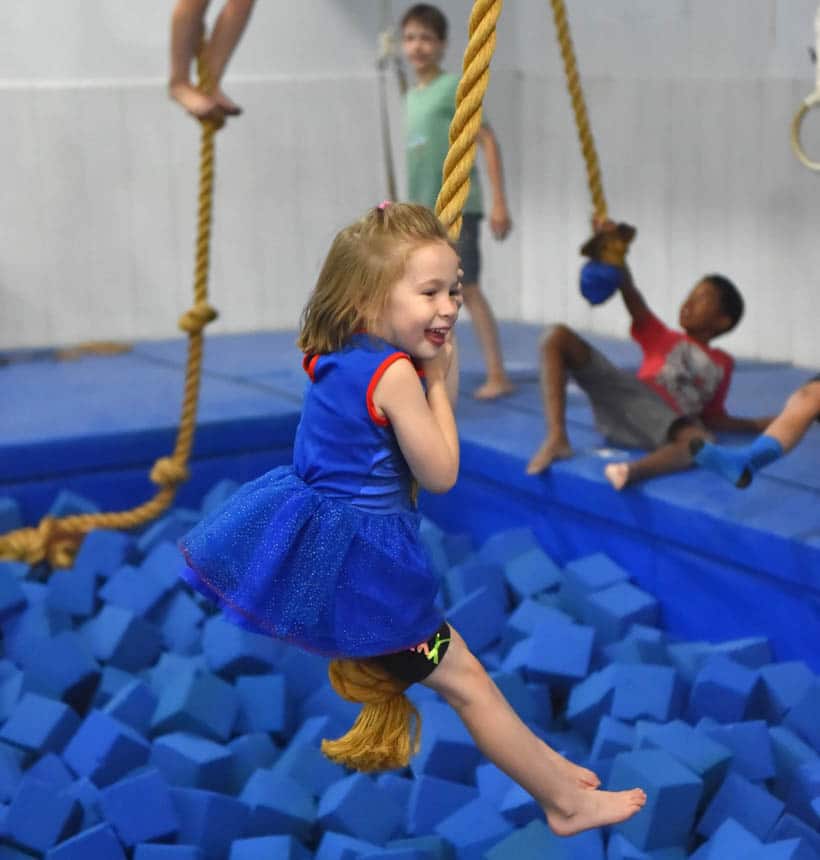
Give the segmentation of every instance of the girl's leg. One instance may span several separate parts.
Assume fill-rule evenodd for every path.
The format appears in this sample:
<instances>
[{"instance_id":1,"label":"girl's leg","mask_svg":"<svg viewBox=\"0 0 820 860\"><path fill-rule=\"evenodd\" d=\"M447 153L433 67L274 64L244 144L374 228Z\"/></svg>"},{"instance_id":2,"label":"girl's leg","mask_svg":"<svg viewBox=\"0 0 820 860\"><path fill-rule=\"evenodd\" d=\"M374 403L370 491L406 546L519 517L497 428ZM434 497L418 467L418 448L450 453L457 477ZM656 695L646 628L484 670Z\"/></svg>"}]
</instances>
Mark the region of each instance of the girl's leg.
<instances>
[{"instance_id":1,"label":"girl's leg","mask_svg":"<svg viewBox=\"0 0 820 860\"><path fill-rule=\"evenodd\" d=\"M218 113L218 108L215 100L199 91L190 81L190 67L204 32L204 17L210 0L178 0L172 15L169 95L194 116L201 119Z\"/></svg>"},{"instance_id":2,"label":"girl's leg","mask_svg":"<svg viewBox=\"0 0 820 860\"><path fill-rule=\"evenodd\" d=\"M584 785L585 775L590 773L571 764L532 733L516 714L456 631L451 628L451 644L442 662L423 683L438 692L456 711L484 755L532 795L541 806L552 830L559 835L567 835L625 820L639 811L647 799L641 788L618 792L598 791Z\"/></svg>"},{"instance_id":3,"label":"girl's leg","mask_svg":"<svg viewBox=\"0 0 820 860\"><path fill-rule=\"evenodd\" d=\"M578 369L588 363L590 358L590 346L570 328L563 325L555 325L542 343L540 369L541 387L548 434L541 446L531 458L526 469L527 474L535 475L548 468L554 460L569 458L572 452L566 429L566 393L568 368Z\"/></svg>"},{"instance_id":4,"label":"girl's leg","mask_svg":"<svg viewBox=\"0 0 820 860\"><path fill-rule=\"evenodd\" d=\"M493 399L508 393L514 388L504 368L499 336L496 322L491 308L478 284L463 285L464 302L470 315L484 358L487 370L487 380L473 393L477 399Z\"/></svg>"},{"instance_id":5,"label":"girl's leg","mask_svg":"<svg viewBox=\"0 0 820 860\"><path fill-rule=\"evenodd\" d=\"M812 423L820 416L820 380L810 382L790 396L783 410L755 441L746 446L728 447L718 445L694 443L692 452L697 463L719 474L742 489L751 483L754 473L787 453L799 443Z\"/></svg>"},{"instance_id":6,"label":"girl's leg","mask_svg":"<svg viewBox=\"0 0 820 860\"><path fill-rule=\"evenodd\" d=\"M210 72L215 80L219 82L248 22L253 6L254 0L227 0L214 26L207 48L207 59ZM215 99L225 113L231 115L238 115L242 109L225 95L219 86L214 93Z\"/></svg>"}]
</instances>

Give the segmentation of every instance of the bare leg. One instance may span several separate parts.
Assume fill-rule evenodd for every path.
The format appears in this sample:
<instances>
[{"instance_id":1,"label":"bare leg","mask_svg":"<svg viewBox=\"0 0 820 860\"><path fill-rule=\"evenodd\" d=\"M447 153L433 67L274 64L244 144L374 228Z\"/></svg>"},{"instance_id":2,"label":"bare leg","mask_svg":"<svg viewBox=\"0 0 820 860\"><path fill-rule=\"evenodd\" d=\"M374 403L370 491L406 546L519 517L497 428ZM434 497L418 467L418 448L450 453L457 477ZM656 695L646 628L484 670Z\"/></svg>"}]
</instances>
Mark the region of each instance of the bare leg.
<instances>
[{"instance_id":1,"label":"bare leg","mask_svg":"<svg viewBox=\"0 0 820 860\"><path fill-rule=\"evenodd\" d=\"M532 457L526 469L527 474L537 474L547 469L555 459L564 459L573 455L566 429L566 390L568 369L580 368L590 360L590 346L572 330L564 325L556 325L542 343L540 368L542 396L547 422L547 435L541 446Z\"/></svg>"},{"instance_id":2,"label":"bare leg","mask_svg":"<svg viewBox=\"0 0 820 860\"><path fill-rule=\"evenodd\" d=\"M487 370L487 377L485 382L472 393L479 399L493 399L511 392L514 387L504 368L499 336L496 322L491 308L477 283L463 286L464 302L470 315L482 352Z\"/></svg>"},{"instance_id":3,"label":"bare leg","mask_svg":"<svg viewBox=\"0 0 820 860\"><path fill-rule=\"evenodd\" d=\"M217 116L220 112L215 99L201 92L191 83L190 68L204 30L204 16L210 0L178 0L172 15L169 91L170 96L192 115L200 119Z\"/></svg>"},{"instance_id":4,"label":"bare leg","mask_svg":"<svg viewBox=\"0 0 820 860\"><path fill-rule=\"evenodd\" d=\"M785 452L792 450L804 436L810 426L820 415L820 381L812 381L800 388L790 396L783 410L765 430L765 434L777 440Z\"/></svg>"},{"instance_id":5,"label":"bare leg","mask_svg":"<svg viewBox=\"0 0 820 860\"><path fill-rule=\"evenodd\" d=\"M711 436L701 426L684 426L676 433L673 440L661 446L649 454L635 461L609 464L604 468L605 475L615 489L620 490L630 484L653 477L687 469L692 465L692 455L690 451L690 442L695 439L709 440Z\"/></svg>"},{"instance_id":6,"label":"bare leg","mask_svg":"<svg viewBox=\"0 0 820 860\"><path fill-rule=\"evenodd\" d=\"M583 785L576 768L535 736L519 718L456 631L452 629L452 640L445 659L423 683L440 693L457 712L479 748L491 761L532 795L542 808L552 831L563 836L625 820L639 811L647 799L641 788L618 792L597 791Z\"/></svg>"},{"instance_id":7,"label":"bare leg","mask_svg":"<svg viewBox=\"0 0 820 860\"><path fill-rule=\"evenodd\" d=\"M254 0L227 0L215 23L206 51L206 57L210 73L217 82L221 80L228 62L238 44L252 11ZM225 113L229 115L238 115L242 109L222 92L218 87L214 93L214 98Z\"/></svg>"}]
</instances>

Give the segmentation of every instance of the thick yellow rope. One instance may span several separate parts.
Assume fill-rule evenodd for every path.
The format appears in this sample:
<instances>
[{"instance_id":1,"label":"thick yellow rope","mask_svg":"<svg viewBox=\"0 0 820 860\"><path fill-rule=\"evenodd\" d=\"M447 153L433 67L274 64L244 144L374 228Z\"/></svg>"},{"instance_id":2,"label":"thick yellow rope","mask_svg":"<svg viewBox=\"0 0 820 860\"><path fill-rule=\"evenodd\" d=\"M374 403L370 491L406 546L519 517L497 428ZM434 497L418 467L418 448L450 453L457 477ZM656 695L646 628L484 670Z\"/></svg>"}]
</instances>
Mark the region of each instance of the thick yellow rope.
<instances>
[{"instance_id":1,"label":"thick yellow rope","mask_svg":"<svg viewBox=\"0 0 820 860\"><path fill-rule=\"evenodd\" d=\"M592 200L595 220L605 221L608 214L602 183L601 170L588 116L569 27L564 0L550 0L566 78L567 87L571 100L580 147L585 164L589 189Z\"/></svg>"},{"instance_id":2,"label":"thick yellow rope","mask_svg":"<svg viewBox=\"0 0 820 860\"><path fill-rule=\"evenodd\" d=\"M179 327L188 334L188 349L182 409L175 447L171 456L158 459L150 472L150 480L160 487L154 498L137 507L126 511L77 515L60 518L46 517L35 527L17 530L0 537L0 559L12 559L34 564L45 561L53 567L69 567L86 533L96 529L130 529L153 520L169 507L175 497L178 485L187 480L189 459L195 430L203 349L203 327L216 318L217 313L208 303L207 290L214 174L214 135L222 124L221 120L202 121L199 172L198 213L194 283L194 305L179 319ZM199 84L206 93L211 88L202 62L198 60Z\"/></svg>"},{"instance_id":3,"label":"thick yellow rope","mask_svg":"<svg viewBox=\"0 0 820 860\"><path fill-rule=\"evenodd\" d=\"M469 22L469 41L464 55L462 75L456 94L456 109L449 130L449 148L443 168L443 180L434 211L448 230L451 238L455 240L460 236L463 209L469 193L470 173L474 163L477 137L481 127L483 98L489 82L489 68L496 42L496 25L504 0L475 0Z\"/></svg>"}]
</instances>

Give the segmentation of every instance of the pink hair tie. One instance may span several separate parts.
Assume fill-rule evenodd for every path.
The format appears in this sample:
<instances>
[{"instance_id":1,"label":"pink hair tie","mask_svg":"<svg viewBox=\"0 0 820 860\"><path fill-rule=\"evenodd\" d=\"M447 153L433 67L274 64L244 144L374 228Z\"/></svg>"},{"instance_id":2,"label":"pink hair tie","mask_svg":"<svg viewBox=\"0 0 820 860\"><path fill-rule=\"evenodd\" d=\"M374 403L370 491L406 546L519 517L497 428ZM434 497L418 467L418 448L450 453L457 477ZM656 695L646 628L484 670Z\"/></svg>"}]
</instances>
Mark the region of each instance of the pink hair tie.
<instances>
[{"instance_id":1,"label":"pink hair tie","mask_svg":"<svg viewBox=\"0 0 820 860\"><path fill-rule=\"evenodd\" d=\"M391 200L384 200L379 204L377 208L381 211L383 211L391 204Z\"/></svg>"}]
</instances>

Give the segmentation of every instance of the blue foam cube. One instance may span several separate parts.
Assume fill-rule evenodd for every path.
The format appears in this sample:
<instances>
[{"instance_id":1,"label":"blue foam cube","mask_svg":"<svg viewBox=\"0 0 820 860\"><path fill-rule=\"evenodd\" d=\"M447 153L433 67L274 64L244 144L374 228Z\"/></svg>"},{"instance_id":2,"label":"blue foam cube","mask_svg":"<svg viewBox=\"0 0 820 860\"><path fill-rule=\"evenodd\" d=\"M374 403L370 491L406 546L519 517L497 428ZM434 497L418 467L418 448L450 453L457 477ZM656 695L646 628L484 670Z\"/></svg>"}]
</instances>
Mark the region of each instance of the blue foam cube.
<instances>
[{"instance_id":1,"label":"blue foam cube","mask_svg":"<svg viewBox=\"0 0 820 860\"><path fill-rule=\"evenodd\" d=\"M382 794L372 780L364 774L356 773L331 785L321 797L318 810L318 818L324 828L344 832L359 839L381 844L401 830L402 810L388 797Z\"/></svg>"},{"instance_id":2,"label":"blue foam cube","mask_svg":"<svg viewBox=\"0 0 820 860\"><path fill-rule=\"evenodd\" d=\"M86 830L50 849L46 855L46 860L125 860L126 856L122 846L111 827L107 823L103 823Z\"/></svg>"},{"instance_id":3,"label":"blue foam cube","mask_svg":"<svg viewBox=\"0 0 820 860\"><path fill-rule=\"evenodd\" d=\"M230 771L226 786L222 790L233 795L239 794L255 770L270 768L277 760L279 756L279 751L266 732L259 732L241 735L229 742L228 747L231 754L230 763Z\"/></svg>"},{"instance_id":4,"label":"blue foam cube","mask_svg":"<svg viewBox=\"0 0 820 860\"><path fill-rule=\"evenodd\" d=\"M187 682L187 678L199 676L207 671L204 656L200 654L194 655L182 655L171 652L164 652L156 664L150 668L143 671L141 675L148 683L152 690L160 697L167 689Z\"/></svg>"},{"instance_id":5,"label":"blue foam cube","mask_svg":"<svg viewBox=\"0 0 820 860\"><path fill-rule=\"evenodd\" d=\"M7 803L13 796L19 784L22 774L21 764L22 756L22 751L16 751L3 743L0 747L0 803Z\"/></svg>"},{"instance_id":6,"label":"blue foam cube","mask_svg":"<svg viewBox=\"0 0 820 860\"><path fill-rule=\"evenodd\" d=\"M209 739L182 732L177 732L157 738L153 743L150 761L160 772L169 784L179 787L190 787L222 791L230 784L233 756L230 749Z\"/></svg>"},{"instance_id":7,"label":"blue foam cube","mask_svg":"<svg viewBox=\"0 0 820 860\"><path fill-rule=\"evenodd\" d=\"M315 860L354 860L378 849L378 845L343 834L332 831L326 831L321 838L315 856Z\"/></svg>"},{"instance_id":8,"label":"blue foam cube","mask_svg":"<svg viewBox=\"0 0 820 860\"><path fill-rule=\"evenodd\" d=\"M606 860L651 860L650 855L631 844L625 837L618 833L613 833L610 838L607 848Z\"/></svg>"},{"instance_id":9,"label":"blue foam cube","mask_svg":"<svg viewBox=\"0 0 820 860\"><path fill-rule=\"evenodd\" d=\"M380 774L376 779L379 790L391 798L396 805L400 808L406 810L410 801L410 797L415 781L404 777L392 772L386 772Z\"/></svg>"},{"instance_id":10,"label":"blue foam cube","mask_svg":"<svg viewBox=\"0 0 820 860\"><path fill-rule=\"evenodd\" d=\"M172 596L156 617L156 621L161 633L164 647L172 651L182 654L192 654L200 650L202 633L201 625L205 617L205 613L194 599L185 592L179 591Z\"/></svg>"},{"instance_id":11,"label":"blue foam cube","mask_svg":"<svg viewBox=\"0 0 820 860\"><path fill-rule=\"evenodd\" d=\"M532 681L544 681L566 686L572 682L585 678L589 672L593 652L594 630L585 626L559 622L539 624L531 636L515 644L501 665L507 672L523 669L526 679Z\"/></svg>"},{"instance_id":12,"label":"blue foam cube","mask_svg":"<svg viewBox=\"0 0 820 860\"><path fill-rule=\"evenodd\" d=\"M813 826L820 831L820 781L820 757L800 766L797 770L791 783L790 790L786 801L788 810Z\"/></svg>"},{"instance_id":13,"label":"blue foam cube","mask_svg":"<svg viewBox=\"0 0 820 860\"><path fill-rule=\"evenodd\" d=\"M308 850L292 837L285 835L268 836L245 838L236 840L232 843L228 860L311 860L312 856Z\"/></svg>"},{"instance_id":14,"label":"blue foam cube","mask_svg":"<svg viewBox=\"0 0 820 860\"><path fill-rule=\"evenodd\" d=\"M43 601L29 605L26 609L10 618L3 626L3 639L6 656L19 666L24 667L38 654L40 649L54 636L61 632L71 629L71 617L66 613L52 608Z\"/></svg>"},{"instance_id":15,"label":"blue foam cube","mask_svg":"<svg viewBox=\"0 0 820 860\"><path fill-rule=\"evenodd\" d=\"M573 618L555 607L546 605L533 599L524 599L507 619L502 638L502 647L509 648L517 642L532 635L539 625L559 623L572 624Z\"/></svg>"},{"instance_id":16,"label":"blue foam cube","mask_svg":"<svg viewBox=\"0 0 820 860\"><path fill-rule=\"evenodd\" d=\"M99 508L94 502L79 494L69 490L63 489L58 494L48 511L47 516L57 518L81 514L89 514L99 512Z\"/></svg>"},{"instance_id":17,"label":"blue foam cube","mask_svg":"<svg viewBox=\"0 0 820 860\"><path fill-rule=\"evenodd\" d=\"M294 702L302 702L320 686L328 681L328 659L301 650L291 646L286 646L283 650L281 659L277 662L276 671L285 677L289 695Z\"/></svg>"},{"instance_id":18,"label":"blue foam cube","mask_svg":"<svg viewBox=\"0 0 820 860\"><path fill-rule=\"evenodd\" d=\"M180 831L180 821L167 784L156 769L145 768L101 790L100 806L106 820L110 823L125 846L130 848L141 842L172 839Z\"/></svg>"},{"instance_id":19,"label":"blue foam cube","mask_svg":"<svg viewBox=\"0 0 820 860\"><path fill-rule=\"evenodd\" d=\"M600 643L610 643L623 637L633 624L641 624L652 627L659 622L659 604L651 595L628 582L619 582L611 586L588 594L581 601L581 619L587 624L595 628Z\"/></svg>"},{"instance_id":20,"label":"blue foam cube","mask_svg":"<svg viewBox=\"0 0 820 860\"><path fill-rule=\"evenodd\" d=\"M504 577L504 568L498 564L491 564L475 559L471 559L449 569L444 577L444 585L447 595L449 605L456 604L473 592L485 587L491 591L497 602L507 610L509 603L509 598Z\"/></svg>"},{"instance_id":21,"label":"blue foam cube","mask_svg":"<svg viewBox=\"0 0 820 860\"><path fill-rule=\"evenodd\" d=\"M310 836L317 819L317 806L311 793L296 781L288 777L279 775L271 769L261 769L254 772L247 782L238 798L250 809L250 816L247 827L247 834L254 836L272 833L289 834L304 839Z\"/></svg>"},{"instance_id":22,"label":"blue foam cube","mask_svg":"<svg viewBox=\"0 0 820 860\"><path fill-rule=\"evenodd\" d=\"M572 688L567 704L566 717L571 726L587 738L592 738L602 717L610 712L614 698L619 669L618 664L612 664L597 672L591 674Z\"/></svg>"},{"instance_id":23,"label":"blue foam cube","mask_svg":"<svg viewBox=\"0 0 820 860\"><path fill-rule=\"evenodd\" d=\"M63 700L79 713L85 713L92 701L100 679L100 668L82 637L77 633L65 631L41 643L36 654L31 656L27 662L24 674L23 689Z\"/></svg>"},{"instance_id":24,"label":"blue foam cube","mask_svg":"<svg viewBox=\"0 0 820 860\"><path fill-rule=\"evenodd\" d=\"M684 689L674 668L666 666L646 665L634 665L627 667L619 667L615 673L615 687L611 710L611 716L630 722L640 719L650 719L660 722L665 722L678 717L683 709L684 697Z\"/></svg>"},{"instance_id":25,"label":"blue foam cube","mask_svg":"<svg viewBox=\"0 0 820 860\"><path fill-rule=\"evenodd\" d=\"M63 753L64 760L77 775L87 777L100 787L109 785L132 770L141 766L147 762L150 754L150 746L146 740L129 726L98 710L91 710L67 745Z\"/></svg>"},{"instance_id":26,"label":"blue foam cube","mask_svg":"<svg viewBox=\"0 0 820 860\"><path fill-rule=\"evenodd\" d=\"M175 545L176 541L190 530L201 518L201 514L197 511L175 507L170 513L151 524L140 536L137 541L137 548L140 553L147 554L163 544ZM181 554L178 553L178 559L182 560Z\"/></svg>"},{"instance_id":27,"label":"blue foam cube","mask_svg":"<svg viewBox=\"0 0 820 860\"><path fill-rule=\"evenodd\" d=\"M412 837L392 840L386 844L385 849L404 850L409 850L423 853L422 860L453 860L453 850L447 841L438 836L428 835L429 836Z\"/></svg>"},{"instance_id":28,"label":"blue foam cube","mask_svg":"<svg viewBox=\"0 0 820 860\"><path fill-rule=\"evenodd\" d=\"M720 824L709 840L696 851L692 856L698 860L720 860L753 856L761 846L761 841L731 817Z\"/></svg>"},{"instance_id":29,"label":"blue foam cube","mask_svg":"<svg viewBox=\"0 0 820 860\"><path fill-rule=\"evenodd\" d=\"M0 569L0 624L4 623L10 618L24 608L27 603L25 593L13 571L3 565Z\"/></svg>"},{"instance_id":30,"label":"blue foam cube","mask_svg":"<svg viewBox=\"0 0 820 860\"><path fill-rule=\"evenodd\" d=\"M730 723L741 721L750 715L760 682L758 673L743 666L728 658L717 656L709 659L698 673L692 686L688 711L690 720L694 722L705 716L711 717L719 722Z\"/></svg>"},{"instance_id":31,"label":"blue foam cube","mask_svg":"<svg viewBox=\"0 0 820 860\"><path fill-rule=\"evenodd\" d=\"M498 808L503 817L516 827L524 827L532 821L543 819L543 811L531 795L520 786L514 785L508 791Z\"/></svg>"},{"instance_id":32,"label":"blue foam cube","mask_svg":"<svg viewBox=\"0 0 820 860\"><path fill-rule=\"evenodd\" d=\"M504 605L489 588L484 587L472 592L450 608L447 614L448 621L459 633L473 652L477 653L484 650L500 638L506 621Z\"/></svg>"},{"instance_id":33,"label":"blue foam cube","mask_svg":"<svg viewBox=\"0 0 820 860\"><path fill-rule=\"evenodd\" d=\"M445 532L442 537L441 541L449 566L458 564L467 558L473 553L474 547L472 539L469 533L464 532L460 533L453 533Z\"/></svg>"},{"instance_id":34,"label":"blue foam cube","mask_svg":"<svg viewBox=\"0 0 820 860\"><path fill-rule=\"evenodd\" d=\"M34 693L24 693L0 733L0 740L13 745L29 753L40 755L48 751L60 752L79 726L79 717L68 705L50 698Z\"/></svg>"},{"instance_id":35,"label":"blue foam cube","mask_svg":"<svg viewBox=\"0 0 820 860\"><path fill-rule=\"evenodd\" d=\"M66 795L76 800L82 806L82 820L79 830L83 831L98 825L101 820L99 805L100 792L93 782L83 777L72 782L63 789Z\"/></svg>"},{"instance_id":36,"label":"blue foam cube","mask_svg":"<svg viewBox=\"0 0 820 860\"><path fill-rule=\"evenodd\" d=\"M276 773L285 776L291 777L315 795L320 795L332 784L341 779L345 772L343 768L325 757L320 750L321 738L330 736L329 730L332 726L332 722L329 718L316 716L305 721L300 731L296 733L273 767ZM319 731L318 736L313 733Z\"/></svg>"},{"instance_id":37,"label":"blue foam cube","mask_svg":"<svg viewBox=\"0 0 820 860\"><path fill-rule=\"evenodd\" d=\"M524 527L504 530L496 533L487 538L481 547L478 554L486 562L504 565L513 558L535 549L540 549L540 544L531 529Z\"/></svg>"},{"instance_id":38,"label":"blue foam cube","mask_svg":"<svg viewBox=\"0 0 820 860\"><path fill-rule=\"evenodd\" d=\"M759 839L765 840L784 810L784 804L775 798L764 789L750 782L738 774L731 771L713 798L697 825L697 831L701 836L710 837L727 818L733 818L740 824Z\"/></svg>"},{"instance_id":39,"label":"blue foam cube","mask_svg":"<svg viewBox=\"0 0 820 860\"><path fill-rule=\"evenodd\" d=\"M52 753L46 753L35 762L25 773L21 781L34 780L47 785L57 792L70 790L73 780L73 775L58 754Z\"/></svg>"},{"instance_id":40,"label":"blue foam cube","mask_svg":"<svg viewBox=\"0 0 820 860\"><path fill-rule=\"evenodd\" d=\"M772 662L773 656L770 641L764 637L756 636L721 642L713 646L713 654L725 656L751 669L759 669Z\"/></svg>"},{"instance_id":41,"label":"blue foam cube","mask_svg":"<svg viewBox=\"0 0 820 860\"><path fill-rule=\"evenodd\" d=\"M605 860L603 841L600 830L587 831L570 837L559 837L554 835L542 820L535 820L503 839L485 853L486 860L550 860Z\"/></svg>"},{"instance_id":42,"label":"blue foam cube","mask_svg":"<svg viewBox=\"0 0 820 860\"><path fill-rule=\"evenodd\" d=\"M70 614L75 619L87 619L95 612L98 604L97 595L98 575L93 568L75 569L57 570L52 573L48 582L46 599L51 607Z\"/></svg>"},{"instance_id":43,"label":"blue foam cube","mask_svg":"<svg viewBox=\"0 0 820 860\"><path fill-rule=\"evenodd\" d=\"M228 853L232 842L245 834L249 813L247 805L236 799L221 794L197 789L181 788L172 788L171 794L180 824L177 842L185 844L199 845L206 860L222 860Z\"/></svg>"},{"instance_id":44,"label":"blue foam cube","mask_svg":"<svg viewBox=\"0 0 820 860\"><path fill-rule=\"evenodd\" d=\"M620 641L610 643L603 648L604 657L608 662L627 663L645 663L663 665L668 665L670 661L668 656L666 640L663 632L658 629L639 624L634 624Z\"/></svg>"},{"instance_id":45,"label":"blue foam cube","mask_svg":"<svg viewBox=\"0 0 820 860\"><path fill-rule=\"evenodd\" d=\"M237 482L230 479L222 479L211 487L203 499L200 507L203 515L207 515L213 512L224 504L236 491L240 486Z\"/></svg>"},{"instance_id":46,"label":"blue foam cube","mask_svg":"<svg viewBox=\"0 0 820 860\"><path fill-rule=\"evenodd\" d=\"M435 828L436 833L449 841L453 845L457 860L480 860L488 849L509 835L513 829L511 824L504 818L486 801L480 798L467 804L444 819Z\"/></svg>"},{"instance_id":47,"label":"blue foam cube","mask_svg":"<svg viewBox=\"0 0 820 860\"><path fill-rule=\"evenodd\" d=\"M634 727L604 714L599 724L592 747L590 757L592 761L612 758L619 753L633 749L636 739L636 735Z\"/></svg>"},{"instance_id":48,"label":"blue foam cube","mask_svg":"<svg viewBox=\"0 0 820 860\"><path fill-rule=\"evenodd\" d=\"M200 734L217 741L226 741L230 738L238 716L239 708L239 698L235 688L215 675L205 672L201 674L188 673L181 676L177 684L168 686L162 691L152 720L151 731L154 736L174 731L187 731Z\"/></svg>"},{"instance_id":49,"label":"blue foam cube","mask_svg":"<svg viewBox=\"0 0 820 860\"><path fill-rule=\"evenodd\" d=\"M283 742L289 736L292 719L292 710L286 688L284 675L265 675L263 676L241 676L236 679L235 687L239 700L239 711L237 730L241 733L265 731L271 733L279 742Z\"/></svg>"},{"instance_id":50,"label":"blue foam cube","mask_svg":"<svg viewBox=\"0 0 820 860\"><path fill-rule=\"evenodd\" d=\"M0 497L0 534L4 534L22 527L22 518L18 502L14 499L8 496Z\"/></svg>"},{"instance_id":51,"label":"blue foam cube","mask_svg":"<svg viewBox=\"0 0 820 860\"><path fill-rule=\"evenodd\" d=\"M507 701L525 723L536 723L548 728L552 716L549 701L548 688L546 697L536 697L537 685L527 685L519 674L500 671L492 671L490 676Z\"/></svg>"},{"instance_id":52,"label":"blue foam cube","mask_svg":"<svg viewBox=\"0 0 820 860\"><path fill-rule=\"evenodd\" d=\"M73 568L74 572L90 572L98 576L107 576L131 558L134 551L134 539L123 532L106 530L94 530L85 537L75 558Z\"/></svg>"},{"instance_id":53,"label":"blue foam cube","mask_svg":"<svg viewBox=\"0 0 820 860\"><path fill-rule=\"evenodd\" d=\"M457 715L449 706L433 701L428 701L421 705L422 728L420 750L410 763L411 769L417 777L424 774L458 782L470 783L480 755L472 738Z\"/></svg>"},{"instance_id":54,"label":"blue foam cube","mask_svg":"<svg viewBox=\"0 0 820 860\"><path fill-rule=\"evenodd\" d=\"M219 617L215 616L206 622L203 629L202 648L209 668L214 672L226 678L232 679L240 675L253 675L269 673L275 668L283 651L283 646L270 637L248 631Z\"/></svg>"},{"instance_id":55,"label":"blue foam cube","mask_svg":"<svg viewBox=\"0 0 820 860\"><path fill-rule=\"evenodd\" d=\"M563 576L560 570L550 558L539 548L533 548L508 560L504 566L504 572L507 583L517 602L545 591L556 590L563 584Z\"/></svg>"},{"instance_id":56,"label":"blue foam cube","mask_svg":"<svg viewBox=\"0 0 820 860\"><path fill-rule=\"evenodd\" d=\"M440 821L479 796L478 790L474 787L422 774L413 782L406 809L407 832L414 836L429 834Z\"/></svg>"},{"instance_id":57,"label":"blue foam cube","mask_svg":"<svg viewBox=\"0 0 820 860\"><path fill-rule=\"evenodd\" d=\"M31 852L41 855L58 843L70 837L77 831L82 817L80 805L73 799L61 793L55 792L53 786L35 779L23 779L8 808L4 828L8 838L15 844Z\"/></svg>"},{"instance_id":58,"label":"blue foam cube","mask_svg":"<svg viewBox=\"0 0 820 860\"><path fill-rule=\"evenodd\" d=\"M774 762L775 778L772 784L773 793L785 800L790 790L792 782L797 771L802 765L812 762L818 758L817 753L800 738L785 726L774 726L769 729L770 745Z\"/></svg>"},{"instance_id":59,"label":"blue foam cube","mask_svg":"<svg viewBox=\"0 0 820 860\"><path fill-rule=\"evenodd\" d=\"M788 711L801 700L815 680L815 676L806 664L800 661L775 663L761 667L759 673L765 699L765 719L771 723L779 723Z\"/></svg>"},{"instance_id":60,"label":"blue foam cube","mask_svg":"<svg viewBox=\"0 0 820 860\"><path fill-rule=\"evenodd\" d=\"M820 720L816 717L820 711L820 679L815 679L798 701L792 707L783 721L783 724L795 732L820 753Z\"/></svg>"},{"instance_id":61,"label":"blue foam cube","mask_svg":"<svg viewBox=\"0 0 820 860\"><path fill-rule=\"evenodd\" d=\"M773 752L767 724L762 721L750 721L728 724L719 724L709 720L701 720L696 729L733 752L731 768L753 782L767 780L775 775Z\"/></svg>"},{"instance_id":62,"label":"blue foam cube","mask_svg":"<svg viewBox=\"0 0 820 860\"><path fill-rule=\"evenodd\" d=\"M564 569L565 582L562 591L562 597L567 607L580 617L584 598L590 594L629 580L629 574L608 557L600 552L568 562Z\"/></svg>"},{"instance_id":63,"label":"blue foam cube","mask_svg":"<svg viewBox=\"0 0 820 860\"><path fill-rule=\"evenodd\" d=\"M204 855L199 847L191 845L176 845L143 843L138 845L134 848L133 860L204 860Z\"/></svg>"},{"instance_id":64,"label":"blue foam cube","mask_svg":"<svg viewBox=\"0 0 820 860\"><path fill-rule=\"evenodd\" d=\"M702 803L708 802L723 782L732 760L732 751L679 719L665 724L638 723L636 727L636 745L640 748L648 748L655 747L663 749L687 767L703 780L704 789Z\"/></svg>"},{"instance_id":65,"label":"blue foam cube","mask_svg":"<svg viewBox=\"0 0 820 860\"><path fill-rule=\"evenodd\" d=\"M164 579L154 575L150 572L125 564L113 573L99 591L99 595L106 603L126 609L139 616L150 616L169 594L172 588Z\"/></svg>"},{"instance_id":66,"label":"blue foam cube","mask_svg":"<svg viewBox=\"0 0 820 860\"><path fill-rule=\"evenodd\" d=\"M83 626L82 631L94 656L99 660L127 671L137 671L154 663L159 655L162 646L161 637L156 627L128 610L115 606L107 605Z\"/></svg>"},{"instance_id":67,"label":"blue foam cube","mask_svg":"<svg viewBox=\"0 0 820 860\"><path fill-rule=\"evenodd\" d=\"M652 749L620 753L614 760L608 784L609 790L622 790L640 786L647 793L646 806L629 820L616 824L614 828L640 849L651 850L675 846L683 843L690 832L701 795L703 785L701 779L662 749Z\"/></svg>"},{"instance_id":68,"label":"blue foam cube","mask_svg":"<svg viewBox=\"0 0 820 860\"><path fill-rule=\"evenodd\" d=\"M800 839L820 858L820 832L800 819L786 812L778 821L770 834L770 838L775 840Z\"/></svg>"},{"instance_id":69,"label":"blue foam cube","mask_svg":"<svg viewBox=\"0 0 820 860\"><path fill-rule=\"evenodd\" d=\"M102 710L113 717L130 726L143 735L147 736L150 726L152 717L156 709L158 698L152 689L142 680L135 678L116 692L105 705Z\"/></svg>"}]
</instances>

